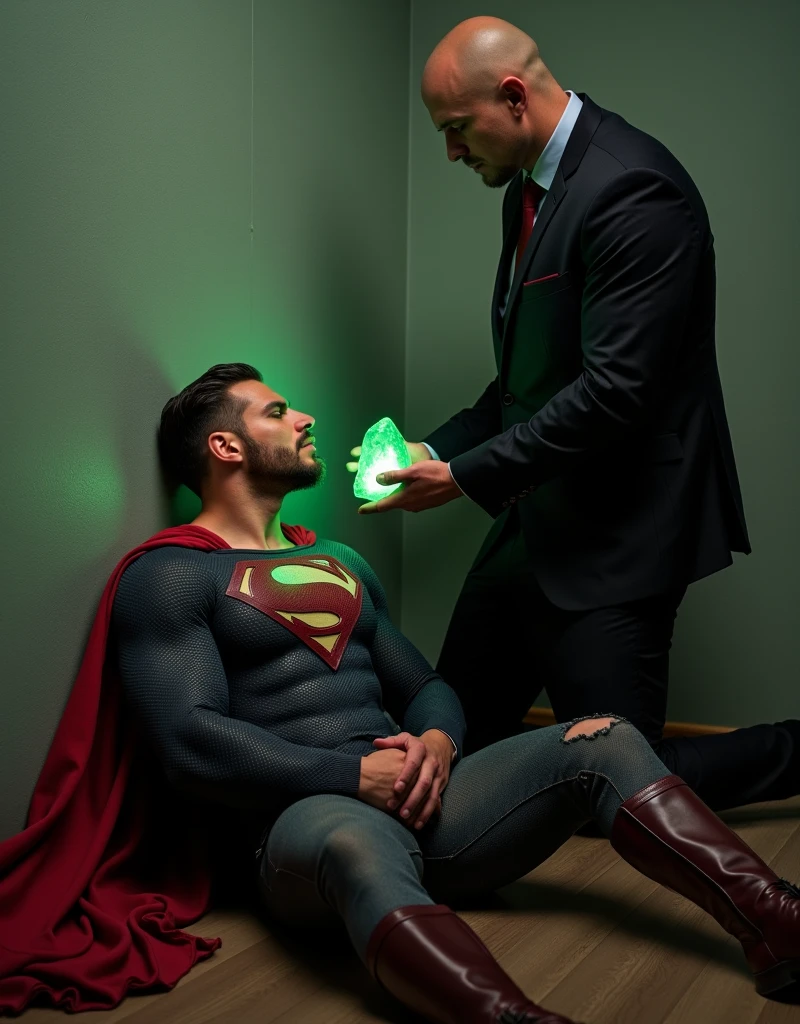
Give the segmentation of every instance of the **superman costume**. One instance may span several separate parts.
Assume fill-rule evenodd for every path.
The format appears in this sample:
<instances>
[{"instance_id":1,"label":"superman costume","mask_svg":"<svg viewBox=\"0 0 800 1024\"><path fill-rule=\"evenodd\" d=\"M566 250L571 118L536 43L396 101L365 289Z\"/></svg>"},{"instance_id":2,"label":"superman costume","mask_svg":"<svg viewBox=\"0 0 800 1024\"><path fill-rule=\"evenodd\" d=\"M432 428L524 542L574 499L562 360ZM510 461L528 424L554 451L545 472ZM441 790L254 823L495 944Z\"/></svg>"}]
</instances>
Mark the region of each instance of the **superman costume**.
<instances>
[{"instance_id":1,"label":"superman costume","mask_svg":"<svg viewBox=\"0 0 800 1024\"><path fill-rule=\"evenodd\" d=\"M373 739L398 732L386 713L415 735L438 727L460 746L465 725L457 696L391 622L383 589L368 563L345 544L318 540L292 549L199 551L167 547L148 553L124 572L114 607L120 669L131 706L142 723L171 782L188 793L257 812L264 826L266 812L277 812L300 797L318 793L358 795L361 757L374 752Z\"/></svg>"},{"instance_id":2,"label":"superman costume","mask_svg":"<svg viewBox=\"0 0 800 1024\"><path fill-rule=\"evenodd\" d=\"M600 728L567 736L575 722L512 737L459 760L452 769L440 815L419 832L357 798L362 758L374 752L372 740L403 727L414 734L441 728L462 748L463 720L457 697L389 620L381 585L366 562L347 546L283 530L298 547L272 551L234 550L208 531L190 527L173 539L162 534L121 562L104 595L85 661L61 726L72 733L78 785L61 785L57 769L70 770L68 746L56 736L17 855L13 887L0 886L0 896L26 931L23 945L5 925L0 1007L20 1010L37 992L70 1009L112 1006L130 990L169 986L219 944L181 931L208 906L209 880L199 823L190 810L225 803L262 826L253 870L265 905L275 918L290 926L344 925L359 956L379 982L407 1005L440 1024L571 1024L527 1000L462 920L441 902L510 883L548 857L585 821L595 819L619 853L639 870L699 903L742 942L760 992L783 990L800 974L800 891L779 878L666 769L639 731L616 715ZM94 691L93 673L102 660L112 600L116 662L133 716L121 715L112 673ZM158 782L163 770L174 787L203 799L177 803ZM79 839L77 857L54 841Z\"/></svg>"}]
</instances>

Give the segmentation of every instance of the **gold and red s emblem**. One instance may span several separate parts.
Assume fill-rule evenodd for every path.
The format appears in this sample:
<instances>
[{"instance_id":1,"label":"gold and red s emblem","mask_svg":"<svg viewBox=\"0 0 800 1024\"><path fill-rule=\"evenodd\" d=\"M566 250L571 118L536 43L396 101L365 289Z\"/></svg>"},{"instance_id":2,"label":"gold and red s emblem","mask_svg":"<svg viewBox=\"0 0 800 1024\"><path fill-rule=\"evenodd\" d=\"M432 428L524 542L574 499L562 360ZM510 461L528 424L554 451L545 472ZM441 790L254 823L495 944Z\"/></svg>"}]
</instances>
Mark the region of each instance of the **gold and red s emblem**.
<instances>
[{"instance_id":1,"label":"gold and red s emblem","mask_svg":"<svg viewBox=\"0 0 800 1024\"><path fill-rule=\"evenodd\" d=\"M252 606L291 631L314 651L335 671L338 667L362 608L362 582L336 559L330 556L316 557L302 555L279 560L238 561L235 565L226 594Z\"/></svg>"}]
</instances>

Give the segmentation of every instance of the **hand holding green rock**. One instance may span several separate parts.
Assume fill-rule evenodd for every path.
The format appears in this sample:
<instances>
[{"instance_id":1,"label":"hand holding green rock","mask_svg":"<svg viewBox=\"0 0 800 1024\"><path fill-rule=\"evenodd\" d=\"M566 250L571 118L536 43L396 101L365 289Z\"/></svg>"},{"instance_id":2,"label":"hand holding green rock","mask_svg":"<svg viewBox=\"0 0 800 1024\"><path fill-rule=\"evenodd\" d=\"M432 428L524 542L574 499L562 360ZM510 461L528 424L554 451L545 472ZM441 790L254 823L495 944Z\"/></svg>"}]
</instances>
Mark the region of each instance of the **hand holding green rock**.
<instances>
[{"instance_id":1,"label":"hand holding green rock","mask_svg":"<svg viewBox=\"0 0 800 1024\"><path fill-rule=\"evenodd\" d=\"M391 470L408 468L413 463L405 441L391 418L385 417L368 429L362 442L357 474L354 483L354 495L373 502L398 490L400 486L383 486L377 483L375 478L379 473Z\"/></svg>"}]
</instances>

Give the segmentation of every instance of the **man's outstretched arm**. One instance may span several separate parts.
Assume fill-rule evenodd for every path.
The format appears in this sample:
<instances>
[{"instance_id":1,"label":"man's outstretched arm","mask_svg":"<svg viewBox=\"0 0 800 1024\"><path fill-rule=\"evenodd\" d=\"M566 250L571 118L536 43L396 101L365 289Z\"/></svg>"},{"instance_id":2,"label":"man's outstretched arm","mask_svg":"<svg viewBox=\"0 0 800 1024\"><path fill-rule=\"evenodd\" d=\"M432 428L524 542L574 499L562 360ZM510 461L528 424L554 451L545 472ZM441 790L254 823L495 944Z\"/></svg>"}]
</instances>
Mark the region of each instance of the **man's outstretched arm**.
<instances>
[{"instance_id":1,"label":"man's outstretched arm","mask_svg":"<svg viewBox=\"0 0 800 1024\"><path fill-rule=\"evenodd\" d=\"M120 583L114 607L114 619L118 640L120 669L127 698L153 744L168 777L176 787L239 807L267 807L289 796L297 798L323 792L358 796L361 758L326 749L293 744L249 722L230 717L227 681L219 652L207 621L214 602L213 586L197 562L172 548L145 555L129 568Z\"/></svg>"},{"instance_id":2,"label":"man's outstretched arm","mask_svg":"<svg viewBox=\"0 0 800 1024\"><path fill-rule=\"evenodd\" d=\"M434 450L438 458L445 462L487 441L502 432L501 404L497 377L495 377L473 405L454 414L450 419L424 438L422 443Z\"/></svg>"}]
</instances>

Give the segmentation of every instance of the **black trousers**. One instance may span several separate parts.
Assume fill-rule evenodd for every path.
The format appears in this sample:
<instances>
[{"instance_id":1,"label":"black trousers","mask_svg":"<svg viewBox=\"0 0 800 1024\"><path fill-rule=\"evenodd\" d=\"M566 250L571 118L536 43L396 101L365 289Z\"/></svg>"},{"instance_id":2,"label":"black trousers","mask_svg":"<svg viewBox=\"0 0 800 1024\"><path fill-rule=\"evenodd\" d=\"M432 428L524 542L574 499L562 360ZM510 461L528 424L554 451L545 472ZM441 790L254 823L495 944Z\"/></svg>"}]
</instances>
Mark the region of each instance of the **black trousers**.
<instances>
[{"instance_id":1,"label":"black trousers","mask_svg":"<svg viewBox=\"0 0 800 1024\"><path fill-rule=\"evenodd\" d=\"M460 696L467 720L466 754L523 730L522 717L544 689L559 723L592 714L615 714L626 718L642 732L670 772L680 775L714 810L791 796L799 791L800 733L795 722L758 725L723 734L698 737L661 738L667 710L669 656L675 619L684 591L621 605L580 612L565 611L551 604L539 587L532 572L515 509L492 531L470 570L452 616L437 669Z\"/></svg>"}]
</instances>

